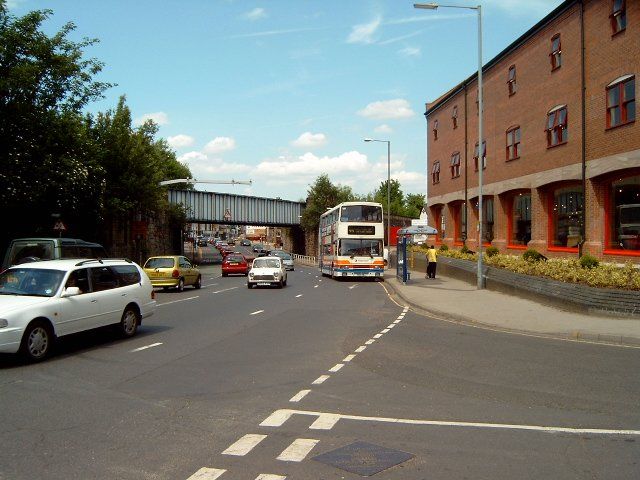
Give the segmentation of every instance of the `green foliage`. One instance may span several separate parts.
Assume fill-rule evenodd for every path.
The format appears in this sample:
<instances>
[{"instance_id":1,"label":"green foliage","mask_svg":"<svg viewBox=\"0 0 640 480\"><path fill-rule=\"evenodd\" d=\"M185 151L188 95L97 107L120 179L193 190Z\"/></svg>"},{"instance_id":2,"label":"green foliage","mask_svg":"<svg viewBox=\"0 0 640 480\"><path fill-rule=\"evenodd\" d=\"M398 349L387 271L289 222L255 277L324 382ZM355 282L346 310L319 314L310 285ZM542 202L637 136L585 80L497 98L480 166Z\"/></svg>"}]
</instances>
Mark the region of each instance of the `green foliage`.
<instances>
[{"instance_id":1,"label":"green foliage","mask_svg":"<svg viewBox=\"0 0 640 480\"><path fill-rule=\"evenodd\" d=\"M440 253L441 252L445 252L449 250L449 247L445 244L441 244L439 248Z\"/></svg>"},{"instance_id":2,"label":"green foliage","mask_svg":"<svg viewBox=\"0 0 640 480\"><path fill-rule=\"evenodd\" d=\"M336 186L332 184L327 174L323 174L318 177L313 185L308 190L308 194L306 202L306 206L303 212L301 220L301 226L308 231L316 231L319 225L320 215L324 213L327 209L335 206L340 203L353 200L354 196L350 187L346 186Z\"/></svg>"},{"instance_id":3,"label":"green foliage","mask_svg":"<svg viewBox=\"0 0 640 480\"><path fill-rule=\"evenodd\" d=\"M469 249L467 246L468 245L463 245L460 250L460 252L464 254L469 253L470 250Z\"/></svg>"},{"instance_id":4,"label":"green foliage","mask_svg":"<svg viewBox=\"0 0 640 480\"><path fill-rule=\"evenodd\" d=\"M528 249L523 253L522 257L525 261L530 262L538 262L544 259L545 257L535 249Z\"/></svg>"},{"instance_id":5,"label":"green foliage","mask_svg":"<svg viewBox=\"0 0 640 480\"><path fill-rule=\"evenodd\" d=\"M486 256L488 257L492 257L497 255L500 253L498 248L494 246L490 246L485 249Z\"/></svg>"},{"instance_id":6,"label":"green foliage","mask_svg":"<svg viewBox=\"0 0 640 480\"><path fill-rule=\"evenodd\" d=\"M599 263L598 259L590 255L586 254L581 257L580 257L579 261L582 268L590 269L598 267Z\"/></svg>"}]
</instances>

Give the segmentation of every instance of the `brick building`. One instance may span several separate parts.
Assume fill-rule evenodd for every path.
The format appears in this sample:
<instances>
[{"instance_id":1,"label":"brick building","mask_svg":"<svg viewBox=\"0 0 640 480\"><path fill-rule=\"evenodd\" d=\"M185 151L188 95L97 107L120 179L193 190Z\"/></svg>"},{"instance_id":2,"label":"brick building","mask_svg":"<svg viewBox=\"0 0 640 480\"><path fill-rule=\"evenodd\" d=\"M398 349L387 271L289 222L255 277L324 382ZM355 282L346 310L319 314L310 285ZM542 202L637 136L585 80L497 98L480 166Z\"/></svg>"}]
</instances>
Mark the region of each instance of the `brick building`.
<instances>
[{"instance_id":1,"label":"brick building","mask_svg":"<svg viewBox=\"0 0 640 480\"><path fill-rule=\"evenodd\" d=\"M483 164L483 245L494 245L502 251L516 254L527 248L533 248L548 256L569 256L587 253L611 262L631 260L640 264L640 123L635 122L635 94L636 76L640 70L640 0L567 0L504 50L483 67L483 147L478 147L477 73L426 106L428 149L428 205L433 224L439 229L438 241L451 246L467 244L472 250L478 246L478 170Z\"/></svg>"}]
</instances>

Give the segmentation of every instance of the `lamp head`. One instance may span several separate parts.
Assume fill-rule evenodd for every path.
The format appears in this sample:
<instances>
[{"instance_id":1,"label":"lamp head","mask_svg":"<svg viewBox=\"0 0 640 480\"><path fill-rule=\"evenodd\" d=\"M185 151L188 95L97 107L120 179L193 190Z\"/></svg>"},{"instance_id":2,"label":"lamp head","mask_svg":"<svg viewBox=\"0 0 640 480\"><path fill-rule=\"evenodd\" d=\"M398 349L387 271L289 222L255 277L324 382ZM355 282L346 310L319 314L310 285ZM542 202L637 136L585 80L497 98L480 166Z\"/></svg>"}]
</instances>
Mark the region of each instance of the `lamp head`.
<instances>
[{"instance_id":1,"label":"lamp head","mask_svg":"<svg viewBox=\"0 0 640 480\"><path fill-rule=\"evenodd\" d=\"M426 9L433 10L438 9L439 5L435 3L415 3L413 8L422 9Z\"/></svg>"},{"instance_id":2,"label":"lamp head","mask_svg":"<svg viewBox=\"0 0 640 480\"><path fill-rule=\"evenodd\" d=\"M367 142L371 142L374 140L370 138L364 138L364 141Z\"/></svg>"}]
</instances>

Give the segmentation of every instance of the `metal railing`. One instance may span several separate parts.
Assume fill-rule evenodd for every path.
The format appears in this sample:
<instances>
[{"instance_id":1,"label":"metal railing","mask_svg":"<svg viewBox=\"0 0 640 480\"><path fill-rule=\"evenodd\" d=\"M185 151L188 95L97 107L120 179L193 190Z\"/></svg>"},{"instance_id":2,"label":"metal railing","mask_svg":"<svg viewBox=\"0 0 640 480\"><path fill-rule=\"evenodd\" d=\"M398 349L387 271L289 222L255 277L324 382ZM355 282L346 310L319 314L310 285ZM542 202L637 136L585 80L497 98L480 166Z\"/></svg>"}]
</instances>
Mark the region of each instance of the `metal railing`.
<instances>
[{"instance_id":1,"label":"metal railing","mask_svg":"<svg viewBox=\"0 0 640 480\"><path fill-rule=\"evenodd\" d=\"M292 254L293 258L295 262L311 266L317 266L318 264L317 257L312 256L308 256L297 254Z\"/></svg>"}]
</instances>

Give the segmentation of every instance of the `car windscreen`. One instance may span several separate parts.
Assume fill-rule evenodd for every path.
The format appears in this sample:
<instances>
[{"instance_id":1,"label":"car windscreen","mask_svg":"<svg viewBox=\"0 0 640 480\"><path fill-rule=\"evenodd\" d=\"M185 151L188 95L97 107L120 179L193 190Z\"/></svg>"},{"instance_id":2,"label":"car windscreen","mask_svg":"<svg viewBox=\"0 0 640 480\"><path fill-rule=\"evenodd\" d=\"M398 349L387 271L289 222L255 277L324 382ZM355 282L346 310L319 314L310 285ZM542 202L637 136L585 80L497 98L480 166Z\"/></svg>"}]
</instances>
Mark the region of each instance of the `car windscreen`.
<instances>
[{"instance_id":1,"label":"car windscreen","mask_svg":"<svg viewBox=\"0 0 640 480\"><path fill-rule=\"evenodd\" d=\"M266 258L259 258L255 260L254 259L253 267L256 268L280 268L280 264L278 259Z\"/></svg>"},{"instance_id":2,"label":"car windscreen","mask_svg":"<svg viewBox=\"0 0 640 480\"><path fill-rule=\"evenodd\" d=\"M239 255L228 255L226 259L227 262L236 262L241 263L245 261L244 257Z\"/></svg>"},{"instance_id":3,"label":"car windscreen","mask_svg":"<svg viewBox=\"0 0 640 480\"><path fill-rule=\"evenodd\" d=\"M145 263L144 268L154 269L157 268L173 268L176 261L172 258L151 258Z\"/></svg>"},{"instance_id":4,"label":"car windscreen","mask_svg":"<svg viewBox=\"0 0 640 480\"><path fill-rule=\"evenodd\" d=\"M46 269L24 268L17 267L6 270L0 275L0 295L12 295L52 297L58 290L65 275L65 271Z\"/></svg>"},{"instance_id":5,"label":"car windscreen","mask_svg":"<svg viewBox=\"0 0 640 480\"><path fill-rule=\"evenodd\" d=\"M53 253L54 248L53 241L47 240L43 240L41 241L18 241L13 243L9 257L7 267L9 266L41 260L50 260L54 258Z\"/></svg>"}]
</instances>

